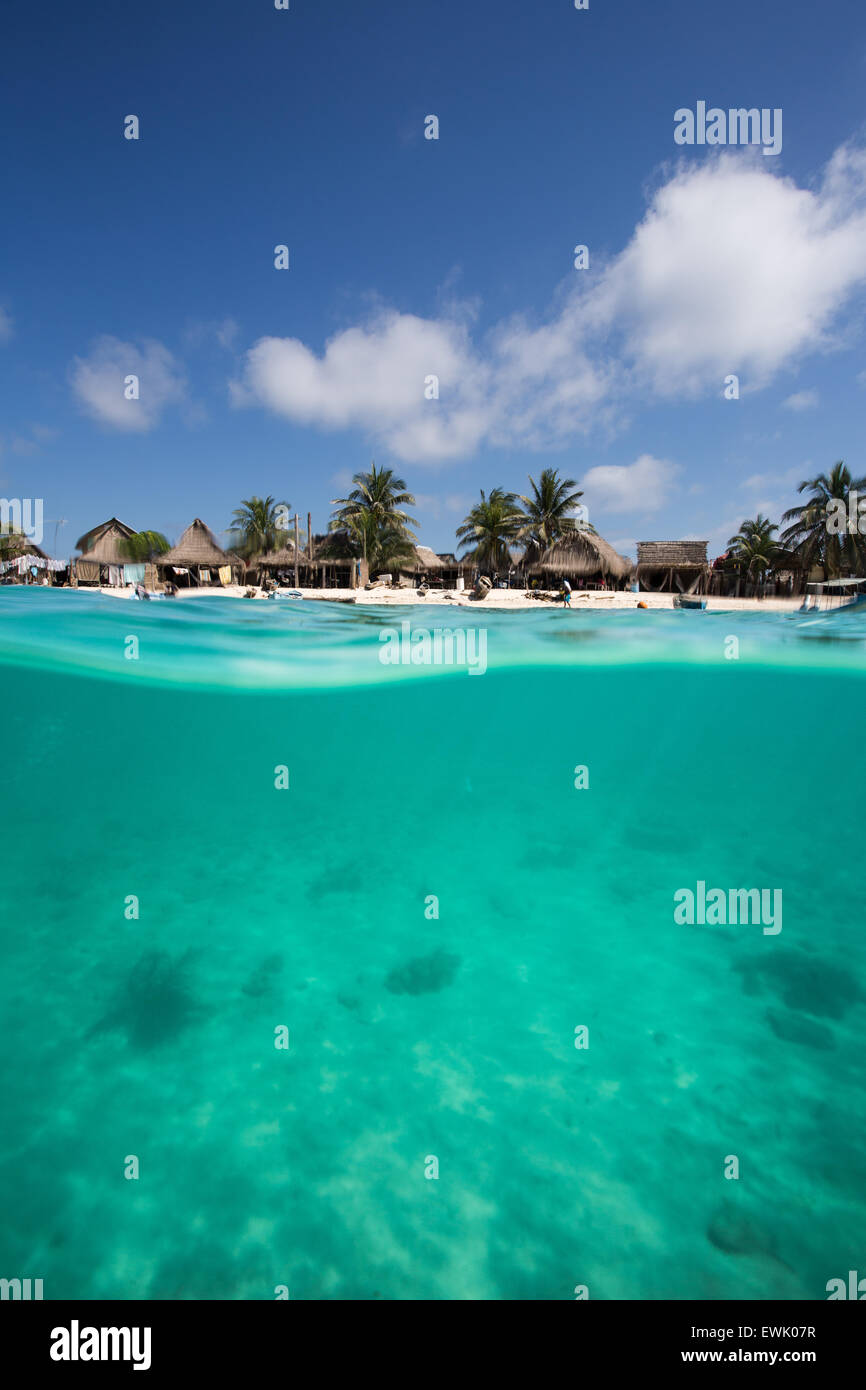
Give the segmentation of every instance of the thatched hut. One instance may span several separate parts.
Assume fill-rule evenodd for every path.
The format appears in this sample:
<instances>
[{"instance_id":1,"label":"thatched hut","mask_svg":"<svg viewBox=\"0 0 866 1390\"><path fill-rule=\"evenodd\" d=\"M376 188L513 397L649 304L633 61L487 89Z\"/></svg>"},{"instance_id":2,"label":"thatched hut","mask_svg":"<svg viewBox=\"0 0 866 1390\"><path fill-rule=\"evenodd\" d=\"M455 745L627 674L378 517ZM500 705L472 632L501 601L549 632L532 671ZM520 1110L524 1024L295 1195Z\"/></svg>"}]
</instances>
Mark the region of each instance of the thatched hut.
<instances>
[{"instance_id":1,"label":"thatched hut","mask_svg":"<svg viewBox=\"0 0 866 1390\"><path fill-rule=\"evenodd\" d=\"M472 559L459 559L452 553L437 553L430 546L415 544L413 548L413 554L408 556L396 566L397 572L402 578L410 580L417 586L431 584L447 587L454 586L460 578L473 573L476 566Z\"/></svg>"},{"instance_id":2,"label":"thatched hut","mask_svg":"<svg viewBox=\"0 0 866 1390\"><path fill-rule=\"evenodd\" d=\"M366 559L356 556L350 537L343 531L337 530L326 534L318 534L310 538L311 562L314 568L311 578L317 588L359 588L368 581L369 571Z\"/></svg>"},{"instance_id":3,"label":"thatched hut","mask_svg":"<svg viewBox=\"0 0 866 1390\"><path fill-rule=\"evenodd\" d=\"M237 555L223 550L218 544L212 530L197 517L184 532L176 546L157 558L155 562L163 577L183 587L218 585L243 582L246 563Z\"/></svg>"},{"instance_id":4,"label":"thatched hut","mask_svg":"<svg viewBox=\"0 0 866 1390\"><path fill-rule=\"evenodd\" d=\"M686 594L706 592L710 571L707 558L707 541L649 542L637 542L637 577L641 589L653 592L678 592Z\"/></svg>"},{"instance_id":5,"label":"thatched hut","mask_svg":"<svg viewBox=\"0 0 866 1390\"><path fill-rule=\"evenodd\" d=\"M459 558L453 553L438 553L437 558L439 562L439 576L445 586L454 586L458 580L472 574L475 567L471 560Z\"/></svg>"},{"instance_id":6,"label":"thatched hut","mask_svg":"<svg viewBox=\"0 0 866 1390\"><path fill-rule=\"evenodd\" d=\"M124 581L123 567L131 562L122 550L122 543L136 533L132 528L114 516L85 533L76 543L76 548L83 553L73 562L73 578L78 585L122 585Z\"/></svg>"},{"instance_id":7,"label":"thatched hut","mask_svg":"<svg viewBox=\"0 0 866 1390\"><path fill-rule=\"evenodd\" d=\"M621 555L600 535L583 527L576 527L540 553L528 553L524 558L523 567L527 577L536 576L566 578L584 582L618 586L631 575L632 561Z\"/></svg>"},{"instance_id":8,"label":"thatched hut","mask_svg":"<svg viewBox=\"0 0 866 1390\"><path fill-rule=\"evenodd\" d=\"M258 578L260 583L267 579L274 580L282 584L294 584L296 571L298 577L297 582L305 587L314 587L319 572L317 562L313 560L301 549L296 552L293 544L258 556L252 563L251 567L258 572Z\"/></svg>"},{"instance_id":9,"label":"thatched hut","mask_svg":"<svg viewBox=\"0 0 866 1390\"><path fill-rule=\"evenodd\" d=\"M326 554L316 558L313 562L316 588L352 589L361 587L367 580L370 573L365 560L355 557L346 557Z\"/></svg>"},{"instance_id":10,"label":"thatched hut","mask_svg":"<svg viewBox=\"0 0 866 1390\"><path fill-rule=\"evenodd\" d=\"M114 516L92 528L76 541L76 548L86 555L93 552L98 542L108 542L113 539L127 539L136 533L134 529ZM115 556L111 554L111 562L114 562ZM111 552L105 551L107 555Z\"/></svg>"},{"instance_id":11,"label":"thatched hut","mask_svg":"<svg viewBox=\"0 0 866 1390\"><path fill-rule=\"evenodd\" d=\"M54 573L65 568L60 562L53 561L41 547L33 542L26 534L20 532L0 533L0 582L11 584L22 582L26 584L41 583L48 579L49 584L53 582ZM37 570L36 577L32 573L33 568Z\"/></svg>"},{"instance_id":12,"label":"thatched hut","mask_svg":"<svg viewBox=\"0 0 866 1390\"><path fill-rule=\"evenodd\" d=\"M427 574L431 575L436 574L443 568L441 557L429 547L421 544L414 545L415 559L413 568L415 573Z\"/></svg>"},{"instance_id":13,"label":"thatched hut","mask_svg":"<svg viewBox=\"0 0 866 1390\"><path fill-rule=\"evenodd\" d=\"M395 564L395 570L402 580L408 580L418 586L428 584L432 582L437 583L441 580L443 566L439 556L430 547L414 543L411 553Z\"/></svg>"}]
</instances>

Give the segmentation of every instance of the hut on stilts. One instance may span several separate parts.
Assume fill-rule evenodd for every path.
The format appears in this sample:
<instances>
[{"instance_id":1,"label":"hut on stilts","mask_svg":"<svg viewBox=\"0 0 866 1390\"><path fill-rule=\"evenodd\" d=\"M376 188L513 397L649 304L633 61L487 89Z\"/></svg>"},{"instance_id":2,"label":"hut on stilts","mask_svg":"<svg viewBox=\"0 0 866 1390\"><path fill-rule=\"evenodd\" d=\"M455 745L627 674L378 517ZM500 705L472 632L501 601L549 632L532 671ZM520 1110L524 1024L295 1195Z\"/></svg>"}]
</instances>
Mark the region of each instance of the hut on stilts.
<instances>
[{"instance_id":1,"label":"hut on stilts","mask_svg":"<svg viewBox=\"0 0 866 1390\"><path fill-rule=\"evenodd\" d=\"M270 581L282 586L315 587L319 571L319 564L300 549L296 552L293 543L255 558L250 567L255 572L259 585Z\"/></svg>"},{"instance_id":2,"label":"hut on stilts","mask_svg":"<svg viewBox=\"0 0 866 1390\"><path fill-rule=\"evenodd\" d=\"M710 572L707 556L707 541L637 542L637 577L641 589L650 592L666 592L687 594L706 593L708 588Z\"/></svg>"}]
</instances>

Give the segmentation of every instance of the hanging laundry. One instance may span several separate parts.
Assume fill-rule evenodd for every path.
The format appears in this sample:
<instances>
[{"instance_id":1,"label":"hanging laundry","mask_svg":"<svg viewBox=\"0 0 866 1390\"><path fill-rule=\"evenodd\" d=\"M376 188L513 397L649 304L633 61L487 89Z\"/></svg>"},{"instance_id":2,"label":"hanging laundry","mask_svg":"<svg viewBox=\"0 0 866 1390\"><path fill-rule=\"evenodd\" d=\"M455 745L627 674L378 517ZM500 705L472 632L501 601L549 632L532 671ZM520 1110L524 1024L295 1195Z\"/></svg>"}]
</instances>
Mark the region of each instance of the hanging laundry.
<instances>
[{"instance_id":1,"label":"hanging laundry","mask_svg":"<svg viewBox=\"0 0 866 1390\"><path fill-rule=\"evenodd\" d=\"M121 586L123 583L123 571L122 567L114 565L109 565L109 585L114 586Z\"/></svg>"},{"instance_id":2,"label":"hanging laundry","mask_svg":"<svg viewBox=\"0 0 866 1390\"><path fill-rule=\"evenodd\" d=\"M145 570L145 563L124 564L123 571L123 575L125 584L132 585L144 582Z\"/></svg>"},{"instance_id":3,"label":"hanging laundry","mask_svg":"<svg viewBox=\"0 0 866 1390\"><path fill-rule=\"evenodd\" d=\"M218 572L220 581L223 586L227 586L231 584L232 580L232 570L230 565L220 566Z\"/></svg>"},{"instance_id":4,"label":"hanging laundry","mask_svg":"<svg viewBox=\"0 0 866 1390\"><path fill-rule=\"evenodd\" d=\"M207 568L201 568L199 571L199 577L201 582L206 583L210 583L210 570Z\"/></svg>"}]
</instances>

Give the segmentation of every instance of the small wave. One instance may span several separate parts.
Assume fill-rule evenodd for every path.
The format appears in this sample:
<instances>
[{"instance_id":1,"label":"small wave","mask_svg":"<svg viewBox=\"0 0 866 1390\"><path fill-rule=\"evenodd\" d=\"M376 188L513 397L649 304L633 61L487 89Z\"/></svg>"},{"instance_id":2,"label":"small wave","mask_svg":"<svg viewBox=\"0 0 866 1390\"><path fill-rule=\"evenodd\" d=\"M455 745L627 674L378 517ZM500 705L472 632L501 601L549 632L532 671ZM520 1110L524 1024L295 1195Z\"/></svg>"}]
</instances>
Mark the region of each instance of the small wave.
<instances>
[{"instance_id":1,"label":"small wave","mask_svg":"<svg viewBox=\"0 0 866 1390\"><path fill-rule=\"evenodd\" d=\"M466 678L468 663L432 659L424 650L424 633L461 632L469 650L483 638L485 670L576 666L693 665L729 667L781 666L862 673L866 667L866 618L838 613L803 619L793 614L713 611L701 613L619 610L596 614L555 609L500 610L374 607L308 600L300 604L245 603L229 597L140 604L88 592L10 587L0 590L0 663L114 681L208 689L273 690L366 685L404 680ZM384 647L397 643L399 663L384 664Z\"/></svg>"}]
</instances>

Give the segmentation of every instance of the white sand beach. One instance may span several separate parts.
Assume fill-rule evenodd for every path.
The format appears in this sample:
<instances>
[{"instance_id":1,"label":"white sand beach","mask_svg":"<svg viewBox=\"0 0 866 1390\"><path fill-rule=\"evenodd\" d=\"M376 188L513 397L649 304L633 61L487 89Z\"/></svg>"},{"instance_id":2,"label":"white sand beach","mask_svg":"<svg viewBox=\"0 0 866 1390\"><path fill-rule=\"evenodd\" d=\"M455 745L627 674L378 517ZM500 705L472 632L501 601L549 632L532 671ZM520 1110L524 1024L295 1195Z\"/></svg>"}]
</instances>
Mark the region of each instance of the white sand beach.
<instances>
[{"instance_id":1,"label":"white sand beach","mask_svg":"<svg viewBox=\"0 0 866 1390\"><path fill-rule=\"evenodd\" d=\"M340 602L371 606L454 607L506 610L559 606L557 591L493 590L482 600L474 600L468 590L428 590L423 598L416 589L378 585L369 590L301 588L297 590L280 589L279 593L300 592L305 600ZM658 593L605 590L574 590L570 609L596 611L637 608L638 604L644 604L647 610L672 610L674 597L669 593ZM707 611L730 611L793 612L803 603L802 595L790 597L740 598L711 596L707 598ZM253 599L248 599L248 587L235 585L218 588L202 588L177 591L176 600L194 602L213 597L229 597L254 601L269 601L263 589L255 588ZM108 596L129 599L133 597L133 588L84 588L77 592L99 592Z\"/></svg>"}]
</instances>

